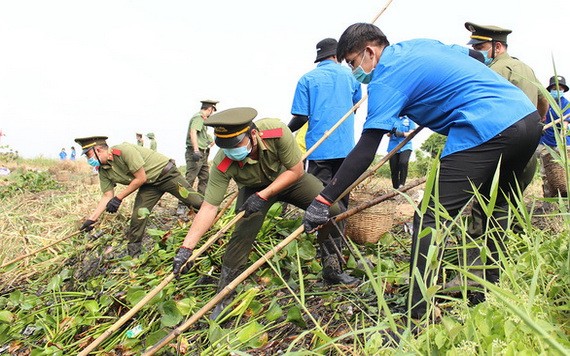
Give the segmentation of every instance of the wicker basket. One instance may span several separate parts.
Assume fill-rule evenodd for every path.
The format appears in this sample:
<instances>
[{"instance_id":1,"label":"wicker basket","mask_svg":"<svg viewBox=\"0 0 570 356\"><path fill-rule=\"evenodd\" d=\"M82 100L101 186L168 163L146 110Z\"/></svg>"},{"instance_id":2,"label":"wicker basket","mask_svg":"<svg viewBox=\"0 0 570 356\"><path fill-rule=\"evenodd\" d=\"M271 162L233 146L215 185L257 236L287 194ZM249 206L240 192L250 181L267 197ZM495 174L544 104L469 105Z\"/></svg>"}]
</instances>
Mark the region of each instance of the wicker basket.
<instances>
[{"instance_id":1,"label":"wicker basket","mask_svg":"<svg viewBox=\"0 0 570 356\"><path fill-rule=\"evenodd\" d=\"M391 229L394 224L394 203L390 201L385 201L361 211L356 214L349 217L346 221L346 234L351 240L358 244L373 243L377 243L382 236ZM349 208L357 206L372 199L376 196L382 194L379 191L377 195L361 192L356 193L351 193L350 204Z\"/></svg>"},{"instance_id":2,"label":"wicker basket","mask_svg":"<svg viewBox=\"0 0 570 356\"><path fill-rule=\"evenodd\" d=\"M544 171L551 194L557 195L557 190L561 196L566 197L568 196L567 182L566 171L562 165L554 160L550 153L546 153L543 157ZM567 147L568 157L570 157L570 147Z\"/></svg>"}]
</instances>

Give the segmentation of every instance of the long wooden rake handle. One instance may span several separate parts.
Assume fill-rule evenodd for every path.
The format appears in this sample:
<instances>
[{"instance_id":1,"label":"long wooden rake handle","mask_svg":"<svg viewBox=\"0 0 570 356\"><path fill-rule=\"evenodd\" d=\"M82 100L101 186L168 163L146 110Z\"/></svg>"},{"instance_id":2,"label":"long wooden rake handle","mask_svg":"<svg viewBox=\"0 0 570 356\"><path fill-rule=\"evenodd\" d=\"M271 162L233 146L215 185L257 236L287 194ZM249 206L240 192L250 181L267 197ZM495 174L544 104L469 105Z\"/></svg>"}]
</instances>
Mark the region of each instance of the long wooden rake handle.
<instances>
[{"instance_id":1,"label":"long wooden rake handle","mask_svg":"<svg viewBox=\"0 0 570 356\"><path fill-rule=\"evenodd\" d=\"M170 283L176 276L171 272L164 280L151 291L130 310L112 325L102 334L97 339L92 342L77 355L86 355L93 350L134 315L156 295ZM199 249L195 250L191 257L189 259L187 263L193 261L206 250L236 223L237 223L246 212L240 212L230 221L215 234L206 241Z\"/></svg>"},{"instance_id":2,"label":"long wooden rake handle","mask_svg":"<svg viewBox=\"0 0 570 356\"><path fill-rule=\"evenodd\" d=\"M57 244L74 236L80 233L82 231L77 231L75 232L70 234L47 245L43 247L33 251L29 253L18 257L12 260L5 263L0 266L0 268L3 268L12 264L28 257L36 254L51 247L56 244Z\"/></svg>"}]
</instances>

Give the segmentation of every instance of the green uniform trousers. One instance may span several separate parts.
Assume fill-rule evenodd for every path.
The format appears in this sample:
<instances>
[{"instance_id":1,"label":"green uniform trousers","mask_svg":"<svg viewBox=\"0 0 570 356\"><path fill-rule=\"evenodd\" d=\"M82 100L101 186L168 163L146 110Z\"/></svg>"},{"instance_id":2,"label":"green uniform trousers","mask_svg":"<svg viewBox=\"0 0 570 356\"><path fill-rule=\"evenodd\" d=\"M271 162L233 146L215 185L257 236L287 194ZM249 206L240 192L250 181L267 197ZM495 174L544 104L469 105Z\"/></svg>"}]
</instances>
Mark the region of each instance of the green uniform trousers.
<instances>
[{"instance_id":1,"label":"green uniform trousers","mask_svg":"<svg viewBox=\"0 0 570 356\"><path fill-rule=\"evenodd\" d=\"M279 201L291 204L305 210L319 193L323 190L323 185L318 178L306 172L301 179L277 195L269 199L262 210L238 221L229 241L227 245L223 259L223 266L233 269L239 269L246 264L254 241L263 224L267 212L273 203ZM336 228L329 223L318 231L317 236L318 242L323 242L330 234L336 242L341 237ZM239 190L236 205L239 208L247 199L251 195L265 187L244 187ZM338 204L334 204L330 210L331 216L335 216L341 212Z\"/></svg>"},{"instance_id":2,"label":"green uniform trousers","mask_svg":"<svg viewBox=\"0 0 570 356\"><path fill-rule=\"evenodd\" d=\"M185 153L186 167L186 179L191 187L197 177L198 179L198 183L197 190L203 197L204 195L209 177L209 167L208 163L209 149L204 150L200 149L202 156L197 162L192 159L193 152L193 148L187 148Z\"/></svg>"},{"instance_id":3,"label":"green uniform trousers","mask_svg":"<svg viewBox=\"0 0 570 356\"><path fill-rule=\"evenodd\" d=\"M148 217L141 219L138 213L140 208L147 208L150 212L158 202L164 193L168 192L174 196L183 204L198 211L202 203L202 197L193 190L185 179L174 165L168 172L162 174L154 183L144 184L139 188L135 199L131 220L130 227L127 233L127 237L130 243L139 242L142 240L147 223ZM180 193L180 187L183 187L190 192L185 199Z\"/></svg>"}]
</instances>

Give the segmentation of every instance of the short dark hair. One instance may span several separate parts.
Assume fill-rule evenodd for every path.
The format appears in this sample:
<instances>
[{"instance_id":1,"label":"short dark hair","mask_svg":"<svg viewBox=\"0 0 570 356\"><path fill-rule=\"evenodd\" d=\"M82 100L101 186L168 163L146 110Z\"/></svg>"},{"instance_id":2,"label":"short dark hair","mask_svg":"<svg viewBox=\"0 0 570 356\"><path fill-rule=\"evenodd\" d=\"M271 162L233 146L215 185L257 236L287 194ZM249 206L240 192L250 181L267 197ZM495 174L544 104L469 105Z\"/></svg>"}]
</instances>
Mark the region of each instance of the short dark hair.
<instances>
[{"instance_id":1,"label":"short dark hair","mask_svg":"<svg viewBox=\"0 0 570 356\"><path fill-rule=\"evenodd\" d=\"M355 23L347 28L340 37L337 47L337 59L340 63L344 60L346 55L353 52L361 52L371 41L374 45L383 46L381 45L387 46L390 44L387 38L381 30L375 25L368 23Z\"/></svg>"},{"instance_id":2,"label":"short dark hair","mask_svg":"<svg viewBox=\"0 0 570 356\"><path fill-rule=\"evenodd\" d=\"M216 106L210 103L202 103L201 108L201 110L206 110L210 108L211 107L213 107L215 112L216 110L217 112Z\"/></svg>"}]
</instances>

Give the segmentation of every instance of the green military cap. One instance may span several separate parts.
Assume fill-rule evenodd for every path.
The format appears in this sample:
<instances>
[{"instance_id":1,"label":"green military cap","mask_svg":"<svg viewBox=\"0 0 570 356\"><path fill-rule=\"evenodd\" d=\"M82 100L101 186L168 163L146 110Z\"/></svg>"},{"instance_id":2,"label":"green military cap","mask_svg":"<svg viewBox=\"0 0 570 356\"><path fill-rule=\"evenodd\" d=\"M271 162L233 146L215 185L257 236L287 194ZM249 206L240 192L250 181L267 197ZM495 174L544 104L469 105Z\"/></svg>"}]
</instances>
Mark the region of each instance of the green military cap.
<instances>
[{"instance_id":1,"label":"green military cap","mask_svg":"<svg viewBox=\"0 0 570 356\"><path fill-rule=\"evenodd\" d=\"M147 138L151 139L155 138L155 134L151 132L152 133L147 133Z\"/></svg>"},{"instance_id":2,"label":"green military cap","mask_svg":"<svg viewBox=\"0 0 570 356\"><path fill-rule=\"evenodd\" d=\"M466 29L472 33L470 37L472 39L466 44L473 45L485 42L493 41L497 41L507 43L507 35L511 33L511 30L489 25L484 26L475 24L471 22L466 22L465 25Z\"/></svg>"},{"instance_id":3,"label":"green military cap","mask_svg":"<svg viewBox=\"0 0 570 356\"><path fill-rule=\"evenodd\" d=\"M255 109L248 107L239 107L225 110L210 116L204 123L205 125L214 127L215 141L216 145L222 148L230 148L234 147L242 141L244 137L251 128L253 119L257 116L257 112Z\"/></svg>"},{"instance_id":4,"label":"green military cap","mask_svg":"<svg viewBox=\"0 0 570 356\"><path fill-rule=\"evenodd\" d=\"M106 136L92 136L90 137L76 138L74 141L78 143L81 146L82 150L82 154L84 154L90 149L97 145L103 144L106 145L106 140L109 138Z\"/></svg>"},{"instance_id":5,"label":"green military cap","mask_svg":"<svg viewBox=\"0 0 570 356\"><path fill-rule=\"evenodd\" d=\"M202 106L203 107L213 107L215 112L217 110L216 106L219 101L207 99L205 100L201 100Z\"/></svg>"}]
</instances>

